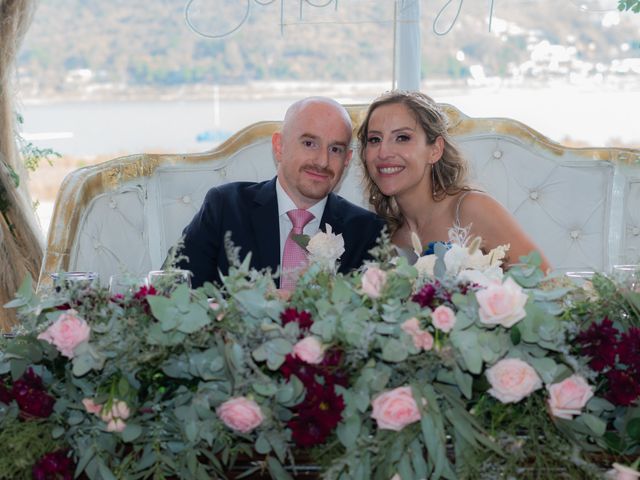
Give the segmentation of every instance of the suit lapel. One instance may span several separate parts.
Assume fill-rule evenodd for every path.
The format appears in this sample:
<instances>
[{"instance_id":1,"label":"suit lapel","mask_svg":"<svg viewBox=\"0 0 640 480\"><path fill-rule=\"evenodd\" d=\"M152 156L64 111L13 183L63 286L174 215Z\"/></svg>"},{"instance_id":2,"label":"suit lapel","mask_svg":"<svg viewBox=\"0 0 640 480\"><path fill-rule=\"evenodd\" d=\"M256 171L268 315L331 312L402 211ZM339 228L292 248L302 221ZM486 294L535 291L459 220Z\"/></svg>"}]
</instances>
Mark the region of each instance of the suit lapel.
<instances>
[{"instance_id":1,"label":"suit lapel","mask_svg":"<svg viewBox=\"0 0 640 480\"><path fill-rule=\"evenodd\" d=\"M335 203L335 196L332 192L328 196L327 200L321 221L320 226L320 230L326 232L326 224L331 225L333 232L338 234L342 232L342 216L336 207Z\"/></svg>"},{"instance_id":2,"label":"suit lapel","mask_svg":"<svg viewBox=\"0 0 640 480\"><path fill-rule=\"evenodd\" d=\"M251 220L253 228L255 250L253 254L254 256L252 263L255 267L260 268L271 267L274 273L280 262L280 241L277 199L275 187L275 178L262 184L259 188L254 199L254 207L251 213Z\"/></svg>"}]
</instances>

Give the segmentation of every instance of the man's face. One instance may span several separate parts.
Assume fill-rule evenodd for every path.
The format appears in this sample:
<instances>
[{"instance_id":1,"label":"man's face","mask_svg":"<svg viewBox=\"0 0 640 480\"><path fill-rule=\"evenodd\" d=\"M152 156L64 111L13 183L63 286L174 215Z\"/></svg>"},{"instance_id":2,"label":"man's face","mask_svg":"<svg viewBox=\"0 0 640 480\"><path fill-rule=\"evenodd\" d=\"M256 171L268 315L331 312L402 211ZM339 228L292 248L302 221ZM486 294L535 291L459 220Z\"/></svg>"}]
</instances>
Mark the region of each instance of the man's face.
<instances>
[{"instance_id":1,"label":"man's face","mask_svg":"<svg viewBox=\"0 0 640 480\"><path fill-rule=\"evenodd\" d=\"M351 158L352 152L349 145L351 140L351 128L337 107L328 103L318 102L310 102L301 106L295 113L285 120L282 131L274 134L272 140L273 151L278 165L278 178L283 188L294 202L298 208L308 208L324 198L336 186Z\"/></svg>"}]
</instances>

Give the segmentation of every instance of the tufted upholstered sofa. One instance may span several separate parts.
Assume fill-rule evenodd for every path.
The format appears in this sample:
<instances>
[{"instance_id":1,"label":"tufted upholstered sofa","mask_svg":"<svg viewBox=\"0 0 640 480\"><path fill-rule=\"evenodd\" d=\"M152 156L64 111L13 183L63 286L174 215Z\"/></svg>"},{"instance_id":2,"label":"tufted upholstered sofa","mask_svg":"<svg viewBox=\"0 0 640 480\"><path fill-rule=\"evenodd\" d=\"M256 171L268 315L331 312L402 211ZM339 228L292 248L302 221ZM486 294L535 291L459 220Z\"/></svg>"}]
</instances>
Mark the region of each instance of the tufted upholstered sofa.
<instances>
[{"instance_id":1,"label":"tufted upholstered sofa","mask_svg":"<svg viewBox=\"0 0 640 480\"><path fill-rule=\"evenodd\" d=\"M489 192L511 211L557 269L607 271L613 264L635 262L640 259L640 150L622 149L578 149L563 147L517 121L505 119L469 118L452 106L443 105L450 119L450 129L463 151L471 161L474 183ZM279 122L261 122L243 129L214 150L202 153L181 155L141 154L119 158L94 166L82 168L69 174L61 186L54 209L40 281L47 282L51 271L97 271L104 283L110 275L124 270L140 276L160 267L170 246L178 239L183 228L197 211L208 189L215 185L239 180L259 181L270 178L276 173L271 151L271 134L279 128ZM361 185L361 163L354 152L354 158L337 192L355 203L366 205ZM367 108L364 104L347 107L357 127Z\"/></svg>"}]
</instances>

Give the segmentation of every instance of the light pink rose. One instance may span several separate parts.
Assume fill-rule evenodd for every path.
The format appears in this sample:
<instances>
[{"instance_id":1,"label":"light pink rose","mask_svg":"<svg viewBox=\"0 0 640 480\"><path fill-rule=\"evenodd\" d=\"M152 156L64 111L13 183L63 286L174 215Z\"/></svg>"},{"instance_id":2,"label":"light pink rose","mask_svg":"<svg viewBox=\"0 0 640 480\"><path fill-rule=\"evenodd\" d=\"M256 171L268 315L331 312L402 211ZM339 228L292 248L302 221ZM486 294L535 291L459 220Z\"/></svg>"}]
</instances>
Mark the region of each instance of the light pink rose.
<instances>
[{"instance_id":1,"label":"light pink rose","mask_svg":"<svg viewBox=\"0 0 640 480\"><path fill-rule=\"evenodd\" d=\"M376 267L368 267L362 277L362 291L371 298L379 298L386 283L387 276L386 272Z\"/></svg>"},{"instance_id":2,"label":"light pink rose","mask_svg":"<svg viewBox=\"0 0 640 480\"><path fill-rule=\"evenodd\" d=\"M640 479L640 472L633 468L628 466L616 463L613 463L613 468L607 472L606 478L614 480L636 480Z\"/></svg>"},{"instance_id":3,"label":"light pink rose","mask_svg":"<svg viewBox=\"0 0 640 480\"><path fill-rule=\"evenodd\" d=\"M594 394L593 389L585 380L584 378L578 375L574 375L558 383L554 384L547 387L549 394L548 404L553 415L557 417L571 420L574 415L579 415L582 409Z\"/></svg>"},{"instance_id":4,"label":"light pink rose","mask_svg":"<svg viewBox=\"0 0 640 480\"><path fill-rule=\"evenodd\" d=\"M378 428L398 431L402 430L405 426L420 420L421 416L416 402L409 386L395 388L378 395L372 402L373 411L371 415L377 422Z\"/></svg>"},{"instance_id":5,"label":"light pink rose","mask_svg":"<svg viewBox=\"0 0 640 480\"><path fill-rule=\"evenodd\" d=\"M421 329L417 318L413 317L408 319L401 325L401 329L406 333L411 336L414 344L417 349L430 350L433 348L434 340L432 335L427 331Z\"/></svg>"},{"instance_id":6,"label":"light pink rose","mask_svg":"<svg viewBox=\"0 0 640 480\"><path fill-rule=\"evenodd\" d=\"M88 398L84 398L82 402L85 408L88 413L94 414L99 416L102 408L102 405L98 404L95 403L93 399Z\"/></svg>"},{"instance_id":7,"label":"light pink rose","mask_svg":"<svg viewBox=\"0 0 640 480\"><path fill-rule=\"evenodd\" d=\"M260 408L256 402L245 397L235 397L221 404L215 411L225 425L234 430L244 433L248 433L257 427L263 422L264 418Z\"/></svg>"},{"instance_id":8,"label":"light pink rose","mask_svg":"<svg viewBox=\"0 0 640 480\"><path fill-rule=\"evenodd\" d=\"M293 354L300 359L309 364L318 364L323 361L325 348L316 337L309 336L296 343L293 348Z\"/></svg>"},{"instance_id":9,"label":"light pink rose","mask_svg":"<svg viewBox=\"0 0 640 480\"><path fill-rule=\"evenodd\" d=\"M476 293L476 297L480 307L479 314L481 322L488 325L501 325L505 327L510 327L526 316L524 308L528 298L521 288L510 276L503 284L492 283L488 288L481 290Z\"/></svg>"},{"instance_id":10,"label":"light pink rose","mask_svg":"<svg viewBox=\"0 0 640 480\"><path fill-rule=\"evenodd\" d=\"M514 403L518 402L529 395L534 391L542 387L542 382L538 375L530 365L520 359L512 358L500 360L486 371L487 378L492 387L488 392L503 403Z\"/></svg>"},{"instance_id":11,"label":"light pink rose","mask_svg":"<svg viewBox=\"0 0 640 480\"><path fill-rule=\"evenodd\" d=\"M452 309L444 305L440 305L431 313L432 321L433 325L438 329L446 333L448 333L454 327L456 320L456 315Z\"/></svg>"},{"instance_id":12,"label":"light pink rose","mask_svg":"<svg viewBox=\"0 0 640 480\"><path fill-rule=\"evenodd\" d=\"M38 335L38 338L54 345L62 355L73 359L75 348L82 343L88 341L91 329L84 319L78 317L75 310L70 309L65 312L52 324L44 331Z\"/></svg>"}]
</instances>

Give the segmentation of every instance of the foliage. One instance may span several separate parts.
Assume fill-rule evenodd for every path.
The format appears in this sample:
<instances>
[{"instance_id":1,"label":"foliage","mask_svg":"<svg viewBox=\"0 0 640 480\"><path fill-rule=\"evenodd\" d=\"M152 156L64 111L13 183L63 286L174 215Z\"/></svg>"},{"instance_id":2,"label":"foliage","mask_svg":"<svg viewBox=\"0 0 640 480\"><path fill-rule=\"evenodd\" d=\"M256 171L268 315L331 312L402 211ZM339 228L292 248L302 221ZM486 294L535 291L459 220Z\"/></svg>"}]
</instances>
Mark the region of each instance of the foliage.
<instances>
[{"instance_id":1,"label":"foliage","mask_svg":"<svg viewBox=\"0 0 640 480\"><path fill-rule=\"evenodd\" d=\"M640 13L640 0L619 0L618 5L618 9L621 11L628 11L630 10L636 13Z\"/></svg>"},{"instance_id":2,"label":"foliage","mask_svg":"<svg viewBox=\"0 0 640 480\"><path fill-rule=\"evenodd\" d=\"M1 341L0 377L14 396L0 396L0 423L12 426L11 441L38 443L39 452L68 447L75 471L91 478L224 478L233 472L268 469L274 478L288 478L300 462L320 464L326 479L452 478L545 477L543 472L558 471L576 478L596 478L602 472L587 456L600 452L637 456L640 452L639 401L617 406L604 398L607 386L589 366L577 338L592 325L591 312L605 312L604 299L558 281L543 279L534 254L505 276L480 253L463 248L437 249L437 256L414 267L391 255L389 244L382 241L366 271L341 275L320 264L311 264L301 277L297 288L286 302L276 290L271 274L250 269L248 259L231 258L232 266L221 287L208 284L192 292L182 284L163 297L148 289L112 298L105 289L81 284L35 296L27 280L9 306L18 309L23 325L14 338ZM51 396L57 401L45 423L56 446L15 427L34 421L14 413L31 405L16 387L27 375L32 379L28 398ZM589 379L590 387L584 403L558 418L547 388L574 375ZM536 383L514 399L512 391L502 392L489 372L506 359L526 364ZM633 336L633 327L622 316L615 321L623 335ZM423 270L425 263L433 267L436 277ZM0 478L12 466L1 465ZM78 326L69 338L60 336ZM502 294L505 302L491 303Z\"/></svg>"}]
</instances>

